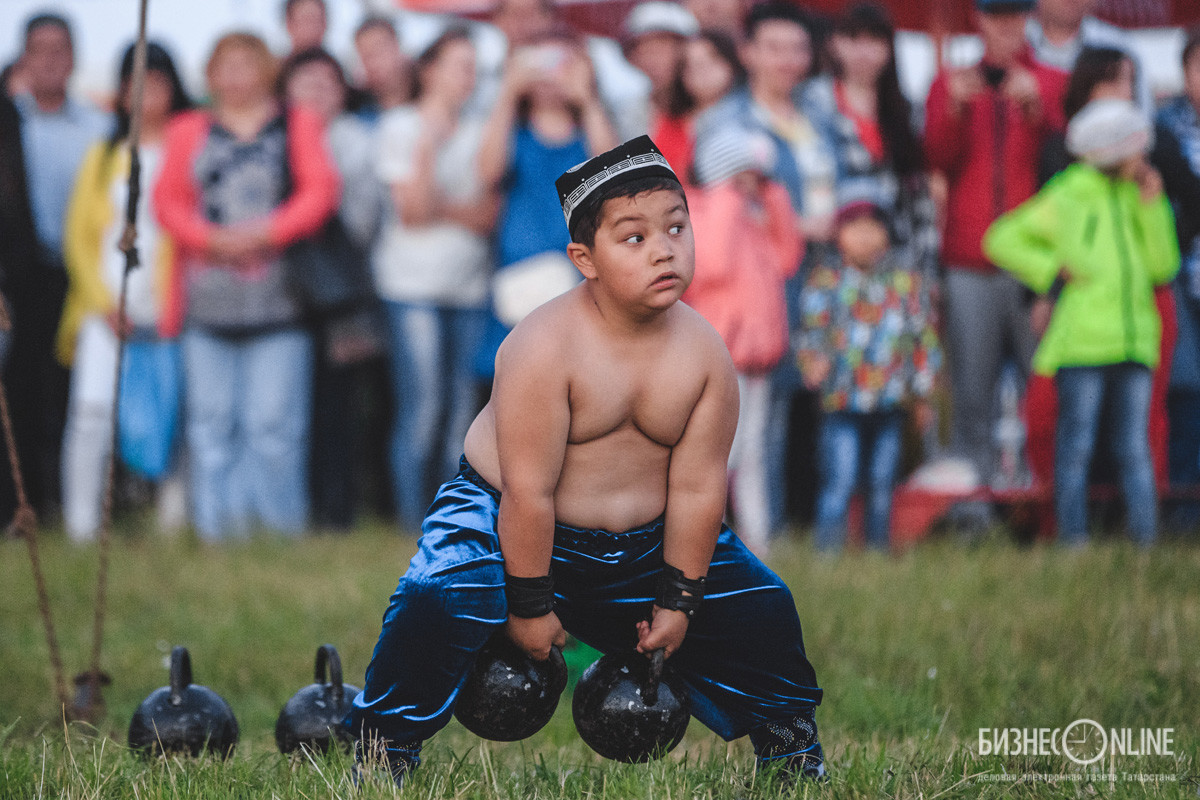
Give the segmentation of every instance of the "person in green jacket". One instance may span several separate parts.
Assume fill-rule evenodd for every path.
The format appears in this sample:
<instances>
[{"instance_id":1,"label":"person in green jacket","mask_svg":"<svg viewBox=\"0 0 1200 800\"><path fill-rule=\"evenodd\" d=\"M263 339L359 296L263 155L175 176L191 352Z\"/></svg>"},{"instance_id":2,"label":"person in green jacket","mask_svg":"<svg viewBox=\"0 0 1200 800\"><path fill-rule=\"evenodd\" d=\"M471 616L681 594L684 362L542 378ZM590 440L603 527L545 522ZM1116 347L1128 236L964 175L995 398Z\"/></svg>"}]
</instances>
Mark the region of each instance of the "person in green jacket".
<instances>
[{"instance_id":1,"label":"person in green jacket","mask_svg":"<svg viewBox=\"0 0 1200 800\"><path fill-rule=\"evenodd\" d=\"M1130 533L1139 545L1150 545L1157 536L1158 506L1147 432L1153 368L1158 365L1161 324L1154 302L1154 287L1171 281L1180 264L1172 213L1162 190L1162 177L1145 161L1152 139L1150 124L1143 113L1127 100L1094 100L1074 117L1067 130L1067 149L1079 160L1055 177L1033 198L999 219L989 228L983 243L987 256L1035 291L1055 298L1053 314L1033 360L1034 372L1055 377L1059 399L1055 460L1055 507L1060 540L1071 546L1087 543L1087 479L1097 436L1104 437L1119 471Z\"/></svg>"}]
</instances>

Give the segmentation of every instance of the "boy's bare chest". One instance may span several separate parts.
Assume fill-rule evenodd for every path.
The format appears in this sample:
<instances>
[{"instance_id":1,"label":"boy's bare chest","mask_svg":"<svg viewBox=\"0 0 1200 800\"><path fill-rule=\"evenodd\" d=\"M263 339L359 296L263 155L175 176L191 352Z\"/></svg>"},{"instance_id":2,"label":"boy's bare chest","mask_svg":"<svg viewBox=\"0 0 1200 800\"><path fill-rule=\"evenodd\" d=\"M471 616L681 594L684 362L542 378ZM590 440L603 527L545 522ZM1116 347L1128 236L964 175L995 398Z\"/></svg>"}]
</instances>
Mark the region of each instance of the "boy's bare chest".
<instances>
[{"instance_id":1,"label":"boy's bare chest","mask_svg":"<svg viewBox=\"0 0 1200 800\"><path fill-rule=\"evenodd\" d=\"M571 422L568 441L575 446L615 434L639 434L661 446L672 447L679 441L704 386L704 375L688 356L623 358L610 353L593 353L591 359L576 364L569 391Z\"/></svg>"}]
</instances>

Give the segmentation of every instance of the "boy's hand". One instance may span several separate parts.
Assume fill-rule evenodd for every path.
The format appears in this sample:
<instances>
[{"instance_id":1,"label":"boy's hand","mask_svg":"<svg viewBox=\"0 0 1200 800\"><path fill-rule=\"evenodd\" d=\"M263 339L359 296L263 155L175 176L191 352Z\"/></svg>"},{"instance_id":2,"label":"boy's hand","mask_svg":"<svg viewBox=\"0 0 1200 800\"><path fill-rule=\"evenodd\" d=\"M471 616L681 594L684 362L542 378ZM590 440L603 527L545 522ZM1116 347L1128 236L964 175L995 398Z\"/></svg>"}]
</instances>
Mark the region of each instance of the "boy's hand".
<instances>
[{"instance_id":1,"label":"boy's hand","mask_svg":"<svg viewBox=\"0 0 1200 800\"><path fill-rule=\"evenodd\" d=\"M655 604L652 614L652 620L639 622L637 626L638 637L637 652L649 655L658 649L665 648L665 656L669 658L682 644L690 622L689 618L684 612L664 609Z\"/></svg>"},{"instance_id":2,"label":"boy's hand","mask_svg":"<svg viewBox=\"0 0 1200 800\"><path fill-rule=\"evenodd\" d=\"M528 618L516 617L510 614L505 629L507 636L522 650L536 660L543 661L549 658L551 645L557 645L561 648L566 645L566 634L556 614L552 612L540 617Z\"/></svg>"}]
</instances>

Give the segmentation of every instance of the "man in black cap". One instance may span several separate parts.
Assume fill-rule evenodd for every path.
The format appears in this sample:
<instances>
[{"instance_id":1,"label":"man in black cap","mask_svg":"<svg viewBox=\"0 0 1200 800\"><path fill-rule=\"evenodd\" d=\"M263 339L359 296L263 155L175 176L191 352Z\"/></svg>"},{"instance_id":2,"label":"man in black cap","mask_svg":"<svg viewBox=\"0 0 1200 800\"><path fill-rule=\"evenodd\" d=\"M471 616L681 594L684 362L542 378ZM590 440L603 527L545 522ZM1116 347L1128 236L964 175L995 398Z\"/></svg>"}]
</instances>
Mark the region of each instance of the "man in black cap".
<instances>
[{"instance_id":1,"label":"man in black cap","mask_svg":"<svg viewBox=\"0 0 1200 800\"><path fill-rule=\"evenodd\" d=\"M786 774L821 777L825 769L813 715L822 695L803 647L800 624L791 592L722 523L726 500L726 465L737 419L738 389L730 356L716 331L696 312L678 301L694 275L694 246L686 198L666 160L645 135L577 166L555 182L572 240L566 251L585 281L535 310L515 327L498 352L493 395L468 432L460 473L442 487L425 520L420 548L393 595L365 682L347 722L359 740L359 759L382 759L398 780L419 761L420 745L447 722L478 650L500 629L527 654L542 660L571 633L604 653L664 652L689 689L692 714L726 740L749 734L760 762L777 762Z\"/></svg>"}]
</instances>

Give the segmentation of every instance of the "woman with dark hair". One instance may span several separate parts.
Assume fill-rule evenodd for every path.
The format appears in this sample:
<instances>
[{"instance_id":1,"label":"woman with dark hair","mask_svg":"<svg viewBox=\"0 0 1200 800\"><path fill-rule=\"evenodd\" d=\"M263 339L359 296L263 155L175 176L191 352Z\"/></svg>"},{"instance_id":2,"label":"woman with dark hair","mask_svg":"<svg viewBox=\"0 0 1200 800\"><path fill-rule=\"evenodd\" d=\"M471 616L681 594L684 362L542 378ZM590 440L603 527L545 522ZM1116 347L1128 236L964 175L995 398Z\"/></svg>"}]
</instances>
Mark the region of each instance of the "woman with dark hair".
<instances>
[{"instance_id":1,"label":"woman with dark hair","mask_svg":"<svg viewBox=\"0 0 1200 800\"><path fill-rule=\"evenodd\" d=\"M316 341L309 477L312 522L318 528L345 532L353 526L361 476L357 466L361 461L356 450L364 440L360 433L364 413L357 401L367 378L365 361L377 361L385 345L375 305L365 297L353 306L310 320ZM284 103L308 109L322 121L342 186L335 224L323 231L325 246L337 246L338 260L333 264L345 271L348 282L361 277L363 285L369 285L369 253L380 230L384 191L375 174L374 137L368 124L350 110L356 98L338 61L324 48L311 48L290 55L280 69L277 92Z\"/></svg>"},{"instance_id":2,"label":"woman with dark hair","mask_svg":"<svg viewBox=\"0 0 1200 800\"><path fill-rule=\"evenodd\" d=\"M724 98L731 90L745 82L746 74L737 53L737 45L730 36L722 31L702 31L686 43L683 56L672 85L666 114L659 116L651 131L651 137L681 179L689 183L695 141L694 122L701 114Z\"/></svg>"},{"instance_id":3,"label":"woman with dark hair","mask_svg":"<svg viewBox=\"0 0 1200 800\"><path fill-rule=\"evenodd\" d=\"M283 108L274 95L277 63L262 39L250 33L230 33L217 40L205 70L213 106L180 115L168 128L154 199L160 222L176 243L179 282L164 330L182 330L187 418L186 427L193 520L198 535L205 541L247 536L256 525L281 534L298 535L306 529L308 506L306 482L313 347L300 301L287 281L283 251L320 230L338 205L339 185L320 119L303 107Z\"/></svg>"},{"instance_id":4,"label":"woman with dark hair","mask_svg":"<svg viewBox=\"0 0 1200 800\"><path fill-rule=\"evenodd\" d=\"M395 505L401 525L416 532L438 484L455 473L465 433L478 409L473 360L485 325L491 258L488 237L495 221L496 203L493 188L481 180L475 168L484 122L470 112L468 104L476 85L476 50L466 29L454 28L441 35L415 60L415 103L386 111L380 121L377 175L388 187L393 204L373 257L376 285L386 308L392 335L390 357L395 413L391 444L391 462Z\"/></svg>"},{"instance_id":5,"label":"woman with dark hair","mask_svg":"<svg viewBox=\"0 0 1200 800\"><path fill-rule=\"evenodd\" d=\"M940 241L936 220L936 209L930 195L922 146L914 128L912 107L901 89L897 71L893 24L885 9L870 2L853 5L835 22L828 46L833 75L816 78L807 86L806 99L830 128L837 150L839 183L847 180L869 178L878 182L880 194L886 199L894 243L907 250L909 263L931 278L936 274Z\"/></svg>"},{"instance_id":6,"label":"woman with dark hair","mask_svg":"<svg viewBox=\"0 0 1200 800\"><path fill-rule=\"evenodd\" d=\"M580 275L564 254L569 238L553 183L563 172L618 144L614 127L599 96L593 65L582 43L569 34L557 32L540 35L513 50L505 63L500 92L487 121L477 167L483 183L499 192L503 204L496 225L497 270L493 280L493 311L477 361L477 371L490 381L501 341L527 311L577 282Z\"/></svg>"},{"instance_id":7,"label":"woman with dark hair","mask_svg":"<svg viewBox=\"0 0 1200 800\"><path fill-rule=\"evenodd\" d=\"M117 306L126 257L117 248L123 232L128 191L130 110L134 47L130 46L121 61L113 133L90 149L81 166L69 206L64 231L64 259L70 283L56 342L59 361L73 367L63 447L63 509L66 530L73 541L91 540L99 530L106 461L111 450L115 368L120 330L144 338L155 338L170 275L169 244L155 223L151 204L142 199L137 222L141 268L129 273L125 319L118 319ZM156 43L147 44L147 70L142 101L142 122L139 150L143 193L159 169L166 126L174 114L192 107L169 53ZM179 507L179 488L172 483L170 491L160 492L160 512L167 512L170 496Z\"/></svg>"}]
</instances>

